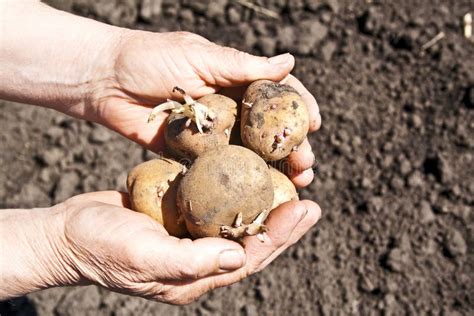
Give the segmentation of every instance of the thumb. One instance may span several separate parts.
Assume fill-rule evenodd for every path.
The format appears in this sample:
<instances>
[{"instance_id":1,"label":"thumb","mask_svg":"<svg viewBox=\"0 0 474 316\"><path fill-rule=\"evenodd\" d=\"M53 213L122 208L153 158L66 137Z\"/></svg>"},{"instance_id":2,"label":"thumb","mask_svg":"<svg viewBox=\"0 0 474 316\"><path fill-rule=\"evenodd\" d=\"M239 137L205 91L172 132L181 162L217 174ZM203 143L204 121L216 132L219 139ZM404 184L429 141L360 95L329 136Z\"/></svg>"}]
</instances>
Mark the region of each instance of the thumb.
<instances>
[{"instance_id":1,"label":"thumb","mask_svg":"<svg viewBox=\"0 0 474 316\"><path fill-rule=\"evenodd\" d=\"M207 62L212 76L217 86L228 87L247 84L259 79L266 79L275 81L279 81L283 79L290 73L294 66L295 60L293 56L288 53L275 56L270 58L257 56L228 47L219 47L219 49L214 50L209 54Z\"/></svg>"},{"instance_id":2,"label":"thumb","mask_svg":"<svg viewBox=\"0 0 474 316\"><path fill-rule=\"evenodd\" d=\"M154 267L148 267L155 271L155 277L162 279L181 280L192 280L215 274L231 271L242 267L245 263L246 259L244 250L238 243L220 238L203 238L195 240L185 239L179 239L172 237L163 237L163 241L154 244L157 245L156 250L148 253L148 262L153 263ZM157 263L160 263L158 267Z\"/></svg>"}]
</instances>

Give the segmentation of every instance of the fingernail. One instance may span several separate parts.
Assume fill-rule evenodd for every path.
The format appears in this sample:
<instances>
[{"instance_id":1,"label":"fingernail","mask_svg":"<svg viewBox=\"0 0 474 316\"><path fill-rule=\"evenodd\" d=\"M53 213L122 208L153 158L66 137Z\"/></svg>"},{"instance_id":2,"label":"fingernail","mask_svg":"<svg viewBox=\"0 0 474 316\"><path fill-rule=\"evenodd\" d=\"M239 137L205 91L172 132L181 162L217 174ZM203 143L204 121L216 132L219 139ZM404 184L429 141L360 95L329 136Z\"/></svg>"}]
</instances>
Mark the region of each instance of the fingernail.
<instances>
[{"instance_id":1,"label":"fingernail","mask_svg":"<svg viewBox=\"0 0 474 316\"><path fill-rule=\"evenodd\" d=\"M233 270L237 269L241 267L245 264L245 255L243 251L239 250L225 250L220 253L219 258L219 265L220 269L227 270Z\"/></svg>"},{"instance_id":2,"label":"fingernail","mask_svg":"<svg viewBox=\"0 0 474 316\"><path fill-rule=\"evenodd\" d=\"M269 58L268 61L270 64L279 65L287 64L290 60L290 56L292 56L288 53L283 54L279 55Z\"/></svg>"}]
</instances>

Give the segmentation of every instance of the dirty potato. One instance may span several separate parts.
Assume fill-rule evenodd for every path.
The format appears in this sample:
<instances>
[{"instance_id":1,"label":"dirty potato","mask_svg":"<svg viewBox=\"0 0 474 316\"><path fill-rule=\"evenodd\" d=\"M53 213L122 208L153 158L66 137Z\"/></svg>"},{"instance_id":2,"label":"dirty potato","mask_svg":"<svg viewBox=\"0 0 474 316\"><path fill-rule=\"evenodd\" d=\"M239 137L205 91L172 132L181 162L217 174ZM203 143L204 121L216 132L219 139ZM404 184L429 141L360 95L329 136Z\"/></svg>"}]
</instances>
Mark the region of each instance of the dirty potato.
<instances>
[{"instance_id":1,"label":"dirty potato","mask_svg":"<svg viewBox=\"0 0 474 316\"><path fill-rule=\"evenodd\" d=\"M176 205L176 193L178 184L182 177L182 173L186 170L184 166L170 159L161 158L148 161L138 165L130 171L127 180L127 186L130 197L132 210L148 215L163 225L170 235L181 237L186 235L187 231L184 222L180 216L179 211Z\"/></svg>"},{"instance_id":2,"label":"dirty potato","mask_svg":"<svg viewBox=\"0 0 474 316\"><path fill-rule=\"evenodd\" d=\"M270 169L274 193L274 198L272 208L273 209L286 202L291 201L299 200L298 194L294 185L286 175L282 173L278 170L272 167Z\"/></svg>"},{"instance_id":3,"label":"dirty potato","mask_svg":"<svg viewBox=\"0 0 474 316\"><path fill-rule=\"evenodd\" d=\"M273 200L273 188L269 168L263 159L247 148L231 145L226 145L204 153L196 159L193 165L183 178L179 186L177 200L179 208L185 220L187 229L193 237L214 237L218 236L228 238L237 239L247 235L255 235L265 232L263 222L271 208Z\"/></svg>"},{"instance_id":4,"label":"dirty potato","mask_svg":"<svg viewBox=\"0 0 474 316\"><path fill-rule=\"evenodd\" d=\"M241 135L243 144L254 151L264 159L268 161L273 161L281 159L287 156L302 143L308 133L309 125L309 115L307 107L301 97L295 89L289 85L281 84L267 80L259 80L252 83L246 91L242 102L241 125Z\"/></svg>"},{"instance_id":5,"label":"dirty potato","mask_svg":"<svg viewBox=\"0 0 474 316\"><path fill-rule=\"evenodd\" d=\"M177 158L184 158L193 160L201 154L218 146L229 144L230 135L235 122L237 111L237 105L235 101L225 96L217 94L211 94L198 99L197 102L207 107L213 115L208 119L202 129L202 134L198 129L197 125L193 123L189 117L182 113L171 113L168 119L165 135L165 142L170 153Z\"/></svg>"}]
</instances>

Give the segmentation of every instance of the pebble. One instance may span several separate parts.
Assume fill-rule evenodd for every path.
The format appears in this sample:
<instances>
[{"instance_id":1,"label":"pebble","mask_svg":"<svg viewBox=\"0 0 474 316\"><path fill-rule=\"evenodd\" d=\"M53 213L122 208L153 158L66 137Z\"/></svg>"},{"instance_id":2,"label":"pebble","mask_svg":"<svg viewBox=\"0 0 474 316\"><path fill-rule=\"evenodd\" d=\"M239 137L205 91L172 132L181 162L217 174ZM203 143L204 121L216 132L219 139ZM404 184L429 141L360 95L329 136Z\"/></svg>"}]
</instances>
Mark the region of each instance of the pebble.
<instances>
[{"instance_id":1,"label":"pebble","mask_svg":"<svg viewBox=\"0 0 474 316\"><path fill-rule=\"evenodd\" d=\"M328 42L322 47L321 52L323 59L325 62L329 62L332 58L335 51L336 51L337 45L333 41L329 41L331 42Z\"/></svg>"},{"instance_id":2,"label":"pebble","mask_svg":"<svg viewBox=\"0 0 474 316\"><path fill-rule=\"evenodd\" d=\"M415 128L420 128L422 125L422 120L419 115L415 114L413 114L410 118L410 126L411 126Z\"/></svg>"},{"instance_id":3,"label":"pebble","mask_svg":"<svg viewBox=\"0 0 474 316\"><path fill-rule=\"evenodd\" d=\"M96 127L98 128L94 128L89 136L89 140L91 143L100 144L104 143L110 140L111 138L111 132L106 129L102 127Z\"/></svg>"},{"instance_id":4,"label":"pebble","mask_svg":"<svg viewBox=\"0 0 474 316\"><path fill-rule=\"evenodd\" d=\"M236 7L232 6L227 10L227 19L229 23L229 24L234 25L240 22L241 18L239 10Z\"/></svg>"},{"instance_id":5,"label":"pebble","mask_svg":"<svg viewBox=\"0 0 474 316\"><path fill-rule=\"evenodd\" d=\"M444 247L448 256L453 257L457 257L465 255L467 251L467 247L466 242L463 237L461 233L457 230L455 229L451 229L447 234L444 240Z\"/></svg>"},{"instance_id":6,"label":"pebble","mask_svg":"<svg viewBox=\"0 0 474 316\"><path fill-rule=\"evenodd\" d=\"M158 18L161 14L162 8L162 0L142 0L141 7L139 14L139 15L144 21L148 22L152 22L154 18Z\"/></svg>"},{"instance_id":7,"label":"pebble","mask_svg":"<svg viewBox=\"0 0 474 316\"><path fill-rule=\"evenodd\" d=\"M54 200L56 203L61 202L73 196L77 187L80 182L80 178L76 172L67 172L62 175L56 185L54 192Z\"/></svg>"},{"instance_id":8,"label":"pebble","mask_svg":"<svg viewBox=\"0 0 474 316\"><path fill-rule=\"evenodd\" d=\"M421 173L417 171L415 171L409 176L408 181L408 185L411 187L419 187L423 185L423 179Z\"/></svg>"},{"instance_id":9,"label":"pebble","mask_svg":"<svg viewBox=\"0 0 474 316\"><path fill-rule=\"evenodd\" d=\"M194 23L194 14L192 10L190 9L183 9L178 12L183 23L190 25Z\"/></svg>"},{"instance_id":10,"label":"pebble","mask_svg":"<svg viewBox=\"0 0 474 316\"><path fill-rule=\"evenodd\" d=\"M426 224L431 222L435 220L436 217L435 216L432 210L432 208L429 202L425 200L422 200L420 204L419 209L420 221L422 224Z\"/></svg>"},{"instance_id":11,"label":"pebble","mask_svg":"<svg viewBox=\"0 0 474 316\"><path fill-rule=\"evenodd\" d=\"M54 147L44 152L39 154L38 158L44 165L49 166L55 165L56 163L64 157L64 154L62 150L56 147Z\"/></svg>"},{"instance_id":12,"label":"pebble","mask_svg":"<svg viewBox=\"0 0 474 316\"><path fill-rule=\"evenodd\" d=\"M388 268L395 272L402 272L409 262L409 257L408 253L399 248L395 248L390 251L390 252L387 257L387 259L386 264Z\"/></svg>"},{"instance_id":13,"label":"pebble","mask_svg":"<svg viewBox=\"0 0 474 316\"><path fill-rule=\"evenodd\" d=\"M412 168L411 164L409 160L405 158L400 163L400 173L404 176L408 175L411 172Z\"/></svg>"}]
</instances>

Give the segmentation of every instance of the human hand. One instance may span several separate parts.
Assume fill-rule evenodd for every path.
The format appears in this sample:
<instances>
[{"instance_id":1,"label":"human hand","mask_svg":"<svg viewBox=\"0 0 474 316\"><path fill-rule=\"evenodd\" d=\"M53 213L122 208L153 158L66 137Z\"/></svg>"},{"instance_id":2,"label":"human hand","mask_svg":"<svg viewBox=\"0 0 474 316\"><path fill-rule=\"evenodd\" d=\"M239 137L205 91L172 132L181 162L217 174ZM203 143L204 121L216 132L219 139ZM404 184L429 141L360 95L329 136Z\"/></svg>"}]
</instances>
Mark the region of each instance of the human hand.
<instances>
[{"instance_id":1,"label":"human hand","mask_svg":"<svg viewBox=\"0 0 474 316\"><path fill-rule=\"evenodd\" d=\"M123 32L118 44L113 45L114 52L113 65L106 80L99 81L97 87L93 89L95 95L91 97L94 117L88 118L108 127L156 152L164 149L164 123L167 114L163 113L152 123L146 124L152 107L167 98L175 98L172 92L174 86L179 86L194 98L225 89L245 86L258 79L267 79L284 82L293 86L302 96L308 107L310 115L310 131L316 131L321 126L321 118L316 100L296 78L289 74L295 64L293 56L286 54L271 58L253 56L231 48L219 46L198 35L184 32L164 33L156 33L137 31ZM313 179L313 170L314 156L307 138L297 152L293 152L288 159L291 171L289 176L296 185L302 187L308 185Z\"/></svg>"},{"instance_id":2,"label":"human hand","mask_svg":"<svg viewBox=\"0 0 474 316\"><path fill-rule=\"evenodd\" d=\"M35 245L31 251L26 247L21 247L17 239L12 252L14 259L16 252L23 257L18 262L31 264L31 268L17 267L29 283L32 279L42 278L27 286L20 286L14 294L19 295L27 293L32 290L58 285L97 284L114 291L173 304L183 304L191 302L212 289L232 284L264 268L282 252L297 241L320 218L320 208L311 201L288 202L272 211L266 222L269 229L262 243L254 236L246 237L242 245L222 238L180 239L169 236L161 225L147 216L127 209L128 195L113 191L80 194L50 209L50 215L29 220L44 228L39 232L29 227L24 233L18 222L10 223L19 236L30 236L25 245ZM21 278L15 277L15 286L22 282ZM3 290L0 285L0 297L6 298ZM26 255L31 252L37 255L36 259ZM8 272L6 281L2 283L9 288ZM47 242L41 242L43 235Z\"/></svg>"}]
</instances>

